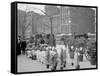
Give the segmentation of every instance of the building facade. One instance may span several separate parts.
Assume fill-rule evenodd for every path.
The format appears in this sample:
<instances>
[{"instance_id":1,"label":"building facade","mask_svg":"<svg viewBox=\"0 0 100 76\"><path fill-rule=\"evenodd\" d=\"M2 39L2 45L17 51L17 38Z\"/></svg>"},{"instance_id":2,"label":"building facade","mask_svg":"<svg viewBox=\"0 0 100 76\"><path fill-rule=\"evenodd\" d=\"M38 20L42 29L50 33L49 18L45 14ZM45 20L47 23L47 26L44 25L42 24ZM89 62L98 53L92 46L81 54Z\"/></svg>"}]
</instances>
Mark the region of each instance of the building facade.
<instances>
[{"instance_id":1,"label":"building facade","mask_svg":"<svg viewBox=\"0 0 100 76\"><path fill-rule=\"evenodd\" d=\"M79 33L94 33L95 31L95 11L93 9L82 7L76 7L60 6L62 7L54 6L45 6L45 13L46 13L45 15L41 15L32 11L26 12L19 10L18 11L18 33L21 34L24 32L25 32L25 36L28 37L29 37L37 33L47 33L45 34L51 33L51 31L55 34L67 34L76 32ZM52 29L51 27L52 25ZM23 26L25 27L22 27Z\"/></svg>"}]
</instances>

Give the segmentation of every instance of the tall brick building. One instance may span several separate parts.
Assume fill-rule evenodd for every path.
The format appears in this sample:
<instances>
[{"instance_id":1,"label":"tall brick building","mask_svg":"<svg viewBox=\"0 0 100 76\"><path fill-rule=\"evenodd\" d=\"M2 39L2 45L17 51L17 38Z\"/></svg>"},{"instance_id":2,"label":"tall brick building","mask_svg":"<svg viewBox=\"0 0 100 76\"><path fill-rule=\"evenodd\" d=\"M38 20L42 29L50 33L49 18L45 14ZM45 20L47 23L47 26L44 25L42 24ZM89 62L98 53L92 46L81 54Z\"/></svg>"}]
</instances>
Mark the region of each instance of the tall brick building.
<instances>
[{"instance_id":1,"label":"tall brick building","mask_svg":"<svg viewBox=\"0 0 100 76\"><path fill-rule=\"evenodd\" d=\"M87 32L94 33L95 31L95 11L93 9L82 7L72 7L68 10L70 10L70 16L71 24L70 22L71 28L71 32L85 33L89 33Z\"/></svg>"},{"instance_id":2,"label":"tall brick building","mask_svg":"<svg viewBox=\"0 0 100 76\"><path fill-rule=\"evenodd\" d=\"M53 27L54 27L53 29L54 33L71 33L75 32L82 33L89 33L87 32L94 33L95 31L95 11L93 9L84 7L66 7L68 6L59 7L59 8L55 6L46 6L46 13L52 15L53 17Z\"/></svg>"},{"instance_id":3,"label":"tall brick building","mask_svg":"<svg viewBox=\"0 0 100 76\"><path fill-rule=\"evenodd\" d=\"M63 7L63 8L55 6L45 6L45 9L46 13L52 17L53 17L52 21L53 29L53 33L57 34L58 33L69 33L69 25L68 27L69 23L68 25L69 18L68 13L68 9Z\"/></svg>"}]
</instances>

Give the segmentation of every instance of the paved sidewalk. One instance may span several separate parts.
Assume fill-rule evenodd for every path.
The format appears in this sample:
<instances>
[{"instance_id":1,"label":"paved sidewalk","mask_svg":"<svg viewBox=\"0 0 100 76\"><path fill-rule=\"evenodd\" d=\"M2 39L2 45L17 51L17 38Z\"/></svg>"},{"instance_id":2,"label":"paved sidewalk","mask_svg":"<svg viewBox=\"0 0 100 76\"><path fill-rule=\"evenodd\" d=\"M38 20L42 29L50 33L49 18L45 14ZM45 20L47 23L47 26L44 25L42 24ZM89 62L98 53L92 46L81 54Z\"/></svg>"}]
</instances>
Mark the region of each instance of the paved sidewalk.
<instances>
[{"instance_id":1,"label":"paved sidewalk","mask_svg":"<svg viewBox=\"0 0 100 76\"><path fill-rule=\"evenodd\" d=\"M17 60L18 64L18 72L26 72L39 71L46 71L49 70L45 68L47 67L43 64L38 62L39 61L32 60L29 58L23 55L19 55L21 56L18 56L18 62Z\"/></svg>"}]
</instances>

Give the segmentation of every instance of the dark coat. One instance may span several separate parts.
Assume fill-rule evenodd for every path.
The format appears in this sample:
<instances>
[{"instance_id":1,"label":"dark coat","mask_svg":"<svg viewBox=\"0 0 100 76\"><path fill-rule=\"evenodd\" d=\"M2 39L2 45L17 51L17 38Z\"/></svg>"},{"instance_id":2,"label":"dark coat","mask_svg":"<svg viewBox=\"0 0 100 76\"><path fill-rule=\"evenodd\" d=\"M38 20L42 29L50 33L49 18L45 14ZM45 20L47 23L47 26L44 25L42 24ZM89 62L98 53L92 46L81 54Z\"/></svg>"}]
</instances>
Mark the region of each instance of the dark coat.
<instances>
[{"instance_id":1,"label":"dark coat","mask_svg":"<svg viewBox=\"0 0 100 76\"><path fill-rule=\"evenodd\" d=\"M26 44L27 46L26 41L22 41L21 44L21 48L24 52L26 47Z\"/></svg>"},{"instance_id":2,"label":"dark coat","mask_svg":"<svg viewBox=\"0 0 100 76\"><path fill-rule=\"evenodd\" d=\"M19 55L21 54L21 43L18 43L17 41L17 51L16 49L17 55Z\"/></svg>"}]
</instances>

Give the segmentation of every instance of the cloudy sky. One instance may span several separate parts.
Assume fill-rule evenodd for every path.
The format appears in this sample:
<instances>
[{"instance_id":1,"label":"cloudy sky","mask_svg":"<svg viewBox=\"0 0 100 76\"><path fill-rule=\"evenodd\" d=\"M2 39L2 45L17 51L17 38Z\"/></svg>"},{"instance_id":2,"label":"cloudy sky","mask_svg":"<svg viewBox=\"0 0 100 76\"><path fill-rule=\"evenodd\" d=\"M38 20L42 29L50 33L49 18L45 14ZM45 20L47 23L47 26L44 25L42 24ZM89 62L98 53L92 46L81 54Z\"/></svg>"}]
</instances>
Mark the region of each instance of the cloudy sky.
<instances>
[{"instance_id":1,"label":"cloudy sky","mask_svg":"<svg viewBox=\"0 0 100 76\"><path fill-rule=\"evenodd\" d=\"M28 12L29 11L33 11L40 14L42 14L44 13L39 10L41 10L46 11L44 9L44 5L40 5L30 4L18 4L18 9Z\"/></svg>"},{"instance_id":2,"label":"cloudy sky","mask_svg":"<svg viewBox=\"0 0 100 76\"><path fill-rule=\"evenodd\" d=\"M29 11L33 11L40 14L44 14L45 13L41 12L41 10L45 11L44 6L45 8L45 5L41 5L33 4L23 4L19 3L18 5L18 9L28 12ZM95 10L97 9L93 8L91 9Z\"/></svg>"}]
</instances>

